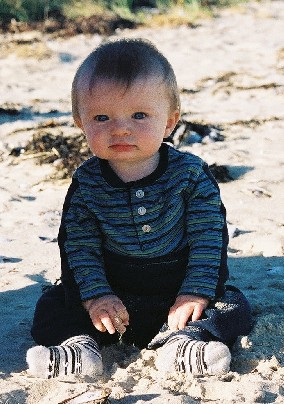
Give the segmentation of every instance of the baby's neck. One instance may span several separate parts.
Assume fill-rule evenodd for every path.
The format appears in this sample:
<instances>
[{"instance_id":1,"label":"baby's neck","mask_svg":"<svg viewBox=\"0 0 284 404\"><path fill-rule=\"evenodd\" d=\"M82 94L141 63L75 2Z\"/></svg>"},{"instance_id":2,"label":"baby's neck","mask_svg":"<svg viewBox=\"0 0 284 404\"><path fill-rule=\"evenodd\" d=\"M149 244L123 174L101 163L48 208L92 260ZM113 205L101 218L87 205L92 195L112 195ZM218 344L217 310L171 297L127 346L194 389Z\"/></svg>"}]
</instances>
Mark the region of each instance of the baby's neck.
<instances>
[{"instance_id":1,"label":"baby's neck","mask_svg":"<svg viewBox=\"0 0 284 404\"><path fill-rule=\"evenodd\" d=\"M129 164L129 161L127 164L121 163L114 163L109 162L110 166L122 181L126 183L128 182L137 181L153 173L157 167L159 162L160 155L158 151L155 155L145 161Z\"/></svg>"}]
</instances>

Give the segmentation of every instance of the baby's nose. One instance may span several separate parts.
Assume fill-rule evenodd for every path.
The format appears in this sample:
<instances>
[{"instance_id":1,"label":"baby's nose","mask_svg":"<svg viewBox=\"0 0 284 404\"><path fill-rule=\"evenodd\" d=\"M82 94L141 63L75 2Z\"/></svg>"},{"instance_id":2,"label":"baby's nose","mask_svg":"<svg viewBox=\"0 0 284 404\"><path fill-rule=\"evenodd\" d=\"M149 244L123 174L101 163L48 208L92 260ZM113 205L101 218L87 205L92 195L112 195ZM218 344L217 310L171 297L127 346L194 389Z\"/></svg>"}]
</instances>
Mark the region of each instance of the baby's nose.
<instances>
[{"instance_id":1,"label":"baby's nose","mask_svg":"<svg viewBox=\"0 0 284 404\"><path fill-rule=\"evenodd\" d=\"M114 123L112 130L112 134L115 136L125 136L130 134L131 132L131 128L129 122L126 120L116 120Z\"/></svg>"}]
</instances>

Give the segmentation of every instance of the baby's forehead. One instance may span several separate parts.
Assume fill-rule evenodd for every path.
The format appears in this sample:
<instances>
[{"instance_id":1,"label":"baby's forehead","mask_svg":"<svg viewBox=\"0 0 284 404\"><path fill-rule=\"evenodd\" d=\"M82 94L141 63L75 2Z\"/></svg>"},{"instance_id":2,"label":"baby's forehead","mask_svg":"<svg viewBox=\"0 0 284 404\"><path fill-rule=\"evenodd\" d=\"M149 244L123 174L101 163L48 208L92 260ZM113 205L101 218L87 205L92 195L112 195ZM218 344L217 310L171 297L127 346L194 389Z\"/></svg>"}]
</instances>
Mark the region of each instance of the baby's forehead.
<instances>
[{"instance_id":1,"label":"baby's forehead","mask_svg":"<svg viewBox=\"0 0 284 404\"><path fill-rule=\"evenodd\" d=\"M142 91L145 86L157 87L162 88L162 87L166 88L166 85L162 77L157 75L143 76L142 75L138 76L134 79L130 80L126 78L122 79L113 78L105 77L92 77L91 73L80 76L77 85L77 91L84 94L85 93L90 95L94 92L106 90L109 91L120 91L125 92L135 90L133 89L139 90L139 87Z\"/></svg>"}]
</instances>

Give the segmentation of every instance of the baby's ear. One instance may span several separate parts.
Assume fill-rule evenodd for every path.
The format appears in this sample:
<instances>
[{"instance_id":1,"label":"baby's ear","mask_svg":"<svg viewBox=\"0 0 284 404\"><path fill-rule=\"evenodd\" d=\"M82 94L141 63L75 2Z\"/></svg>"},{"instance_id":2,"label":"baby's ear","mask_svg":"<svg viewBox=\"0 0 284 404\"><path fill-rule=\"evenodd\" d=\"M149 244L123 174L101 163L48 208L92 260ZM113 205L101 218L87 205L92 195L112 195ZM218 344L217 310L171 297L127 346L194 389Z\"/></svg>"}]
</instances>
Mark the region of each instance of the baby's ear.
<instances>
[{"instance_id":1,"label":"baby's ear","mask_svg":"<svg viewBox=\"0 0 284 404\"><path fill-rule=\"evenodd\" d=\"M176 110L170 113L167 121L167 125L166 125L164 138L165 138L169 137L171 133L174 129L176 125L179 120L180 116L180 114L179 110Z\"/></svg>"},{"instance_id":2,"label":"baby's ear","mask_svg":"<svg viewBox=\"0 0 284 404\"><path fill-rule=\"evenodd\" d=\"M77 119L74 118L74 122L76 126L77 126L82 130L83 130L83 126L81 120L79 118Z\"/></svg>"}]
</instances>

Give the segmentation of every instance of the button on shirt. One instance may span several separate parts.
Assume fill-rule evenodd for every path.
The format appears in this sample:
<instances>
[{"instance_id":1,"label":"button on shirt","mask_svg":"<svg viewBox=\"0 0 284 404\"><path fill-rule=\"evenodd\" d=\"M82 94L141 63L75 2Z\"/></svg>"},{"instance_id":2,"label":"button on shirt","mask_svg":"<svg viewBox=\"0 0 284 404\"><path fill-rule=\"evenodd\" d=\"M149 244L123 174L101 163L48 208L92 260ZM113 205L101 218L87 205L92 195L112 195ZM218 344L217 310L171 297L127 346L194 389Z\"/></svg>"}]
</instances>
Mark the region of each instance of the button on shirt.
<instances>
[{"instance_id":1,"label":"button on shirt","mask_svg":"<svg viewBox=\"0 0 284 404\"><path fill-rule=\"evenodd\" d=\"M137 198L143 198L144 196L144 191L142 190L137 190L136 193Z\"/></svg>"},{"instance_id":2,"label":"button on shirt","mask_svg":"<svg viewBox=\"0 0 284 404\"><path fill-rule=\"evenodd\" d=\"M143 206L142 206L138 208L138 214L141 215L141 216L146 214L146 208Z\"/></svg>"},{"instance_id":3,"label":"button on shirt","mask_svg":"<svg viewBox=\"0 0 284 404\"><path fill-rule=\"evenodd\" d=\"M145 233L149 233L151 230L151 226L149 225L143 225L142 227L142 231Z\"/></svg>"},{"instance_id":4,"label":"button on shirt","mask_svg":"<svg viewBox=\"0 0 284 404\"><path fill-rule=\"evenodd\" d=\"M143 216L146 214L147 210L144 206L141 206L137 208L138 215ZM137 198L141 199L143 198L145 194L143 190L139 189L141 190L137 190L135 194ZM142 226L142 229L143 233L149 233L151 230L151 226L147 224L146 224Z\"/></svg>"}]
</instances>

